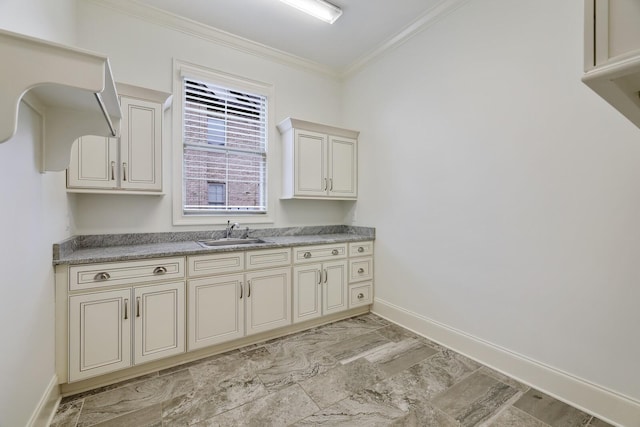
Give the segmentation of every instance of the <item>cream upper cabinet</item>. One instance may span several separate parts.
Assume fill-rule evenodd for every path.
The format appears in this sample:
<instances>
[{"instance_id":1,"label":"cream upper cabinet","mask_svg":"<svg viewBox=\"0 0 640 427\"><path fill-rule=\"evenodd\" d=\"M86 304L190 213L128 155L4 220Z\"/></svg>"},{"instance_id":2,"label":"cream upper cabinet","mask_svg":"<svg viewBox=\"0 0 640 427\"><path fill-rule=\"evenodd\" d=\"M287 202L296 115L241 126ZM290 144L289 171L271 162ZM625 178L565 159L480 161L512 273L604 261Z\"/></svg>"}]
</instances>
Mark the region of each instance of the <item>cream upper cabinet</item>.
<instances>
[{"instance_id":1,"label":"cream upper cabinet","mask_svg":"<svg viewBox=\"0 0 640 427\"><path fill-rule=\"evenodd\" d=\"M282 198L343 199L355 199L357 195L357 142L358 132L289 118L279 124L278 128L283 136L283 191Z\"/></svg>"},{"instance_id":2,"label":"cream upper cabinet","mask_svg":"<svg viewBox=\"0 0 640 427\"><path fill-rule=\"evenodd\" d=\"M127 190L137 190L158 191L162 190L162 119L163 111L160 103L121 96L121 107L124 117L122 124L120 143L120 188Z\"/></svg>"},{"instance_id":3,"label":"cream upper cabinet","mask_svg":"<svg viewBox=\"0 0 640 427\"><path fill-rule=\"evenodd\" d=\"M158 194L162 191L162 126L163 112L168 106L171 94L127 85L118 84L121 108L123 113L120 138L108 138L92 136L84 136L75 141L73 146L70 165L67 171L67 187L70 192L117 192L123 194L132 193L139 194L143 193Z\"/></svg>"},{"instance_id":4,"label":"cream upper cabinet","mask_svg":"<svg viewBox=\"0 0 640 427\"><path fill-rule=\"evenodd\" d=\"M585 73L582 80L586 84L637 126L640 127L640 65L640 0L585 0L585 38L584 61Z\"/></svg>"}]
</instances>

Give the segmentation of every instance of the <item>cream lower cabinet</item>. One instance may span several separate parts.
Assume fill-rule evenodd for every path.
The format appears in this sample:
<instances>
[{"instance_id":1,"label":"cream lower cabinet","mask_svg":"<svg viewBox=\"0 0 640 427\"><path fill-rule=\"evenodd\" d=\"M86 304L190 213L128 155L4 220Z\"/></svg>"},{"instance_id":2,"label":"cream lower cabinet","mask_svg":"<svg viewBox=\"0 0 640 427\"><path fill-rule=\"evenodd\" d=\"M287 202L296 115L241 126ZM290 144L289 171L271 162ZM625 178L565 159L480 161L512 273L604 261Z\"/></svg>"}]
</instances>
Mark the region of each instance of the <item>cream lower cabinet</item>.
<instances>
[{"instance_id":1,"label":"cream lower cabinet","mask_svg":"<svg viewBox=\"0 0 640 427\"><path fill-rule=\"evenodd\" d=\"M244 275L240 274L208 277L188 281L188 294L187 298L188 306L188 349L192 350L243 337L244 333L244 303L243 299Z\"/></svg>"},{"instance_id":2,"label":"cream lower cabinet","mask_svg":"<svg viewBox=\"0 0 640 427\"><path fill-rule=\"evenodd\" d=\"M217 344L260 332L264 332L291 324L291 248L269 250L227 253L188 257L189 276L205 276L188 280L188 320L187 325L188 351ZM283 265L288 267L269 268Z\"/></svg>"},{"instance_id":3,"label":"cream lower cabinet","mask_svg":"<svg viewBox=\"0 0 640 427\"><path fill-rule=\"evenodd\" d=\"M348 262L347 258L348 250L346 244L337 244L300 247L294 248L293 257L295 265L293 269L293 322L301 322L348 309Z\"/></svg>"},{"instance_id":4,"label":"cream lower cabinet","mask_svg":"<svg viewBox=\"0 0 640 427\"><path fill-rule=\"evenodd\" d=\"M347 286L347 260L332 262L300 265L293 268L294 277L293 282L294 289L293 293L294 303L294 322L299 322L348 309Z\"/></svg>"},{"instance_id":5,"label":"cream lower cabinet","mask_svg":"<svg viewBox=\"0 0 640 427\"><path fill-rule=\"evenodd\" d=\"M131 293L130 289L92 293L69 297L69 381L73 381L110 372L131 366L131 326L130 303Z\"/></svg>"},{"instance_id":6,"label":"cream lower cabinet","mask_svg":"<svg viewBox=\"0 0 640 427\"><path fill-rule=\"evenodd\" d=\"M152 285L75 295L69 296L69 381L75 381L103 374L153 360L184 352L184 281L157 285Z\"/></svg>"}]
</instances>

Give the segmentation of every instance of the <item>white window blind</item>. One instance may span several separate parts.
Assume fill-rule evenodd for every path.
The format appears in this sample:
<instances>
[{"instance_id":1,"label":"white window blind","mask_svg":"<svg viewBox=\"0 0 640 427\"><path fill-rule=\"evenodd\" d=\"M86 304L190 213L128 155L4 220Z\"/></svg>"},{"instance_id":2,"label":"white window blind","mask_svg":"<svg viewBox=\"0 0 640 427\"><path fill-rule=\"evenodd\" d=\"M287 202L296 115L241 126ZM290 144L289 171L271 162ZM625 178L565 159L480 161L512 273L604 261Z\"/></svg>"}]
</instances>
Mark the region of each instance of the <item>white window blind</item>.
<instances>
[{"instance_id":1,"label":"white window blind","mask_svg":"<svg viewBox=\"0 0 640 427\"><path fill-rule=\"evenodd\" d=\"M229 213L266 213L267 107L267 97L225 87L201 80L184 77L183 82L183 131L184 151L183 156L184 214L208 214L220 212ZM210 182L222 183L226 192L223 204L210 204L209 193Z\"/></svg>"}]
</instances>

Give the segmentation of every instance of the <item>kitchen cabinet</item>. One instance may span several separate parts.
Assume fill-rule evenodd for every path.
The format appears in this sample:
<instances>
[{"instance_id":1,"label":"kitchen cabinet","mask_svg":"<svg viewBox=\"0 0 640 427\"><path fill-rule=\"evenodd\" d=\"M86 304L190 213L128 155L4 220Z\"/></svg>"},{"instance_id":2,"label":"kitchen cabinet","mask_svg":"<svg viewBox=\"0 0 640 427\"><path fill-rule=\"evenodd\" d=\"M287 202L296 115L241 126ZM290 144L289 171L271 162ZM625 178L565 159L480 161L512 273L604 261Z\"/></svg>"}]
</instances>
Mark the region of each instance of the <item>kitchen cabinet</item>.
<instances>
[{"instance_id":1,"label":"kitchen cabinet","mask_svg":"<svg viewBox=\"0 0 640 427\"><path fill-rule=\"evenodd\" d=\"M640 98L638 94L640 90L640 27L638 23L640 19L640 3L636 0L585 0L585 37L584 62L585 74L581 80L640 128Z\"/></svg>"},{"instance_id":2,"label":"kitchen cabinet","mask_svg":"<svg viewBox=\"0 0 640 427\"><path fill-rule=\"evenodd\" d=\"M185 351L185 309L184 282L133 287L134 343L134 364L139 364L181 353Z\"/></svg>"},{"instance_id":3,"label":"kitchen cabinet","mask_svg":"<svg viewBox=\"0 0 640 427\"><path fill-rule=\"evenodd\" d=\"M188 281L188 298L187 303L189 308L187 323L188 351L243 337L244 333L244 279L244 274L235 274L207 277Z\"/></svg>"},{"instance_id":4,"label":"kitchen cabinet","mask_svg":"<svg viewBox=\"0 0 640 427\"><path fill-rule=\"evenodd\" d=\"M131 326L130 303L131 294L130 289L125 289L78 295L69 297L69 380L71 381L102 374L125 368L131 366Z\"/></svg>"},{"instance_id":5,"label":"kitchen cabinet","mask_svg":"<svg viewBox=\"0 0 640 427\"><path fill-rule=\"evenodd\" d=\"M299 263L293 269L293 322L299 322L342 311L348 309L348 285L347 270L348 262L345 258L347 249L345 244L294 248L294 262ZM328 260L332 258L336 260L321 262L314 261Z\"/></svg>"},{"instance_id":6,"label":"kitchen cabinet","mask_svg":"<svg viewBox=\"0 0 640 427\"><path fill-rule=\"evenodd\" d=\"M278 128L283 136L283 199L300 198L346 200L357 198L357 139L359 132L288 118L279 124Z\"/></svg>"},{"instance_id":7,"label":"kitchen cabinet","mask_svg":"<svg viewBox=\"0 0 640 427\"><path fill-rule=\"evenodd\" d=\"M185 316L184 281L167 281L184 275L184 258L170 258L166 259L71 266L69 270L68 293L68 323L66 335L68 339L68 381L72 382L100 375L184 352L185 348Z\"/></svg>"},{"instance_id":8,"label":"kitchen cabinet","mask_svg":"<svg viewBox=\"0 0 640 427\"><path fill-rule=\"evenodd\" d=\"M349 262L348 308L353 308L372 304L373 300L373 280L374 276L373 241L367 242L358 242L350 243L348 251L350 256Z\"/></svg>"},{"instance_id":9,"label":"kitchen cabinet","mask_svg":"<svg viewBox=\"0 0 640 427\"><path fill-rule=\"evenodd\" d=\"M154 285L69 296L69 380L74 381L103 374L153 360L184 352L184 282Z\"/></svg>"},{"instance_id":10,"label":"kitchen cabinet","mask_svg":"<svg viewBox=\"0 0 640 427\"><path fill-rule=\"evenodd\" d=\"M275 329L291 324L291 271L290 267L291 249L287 248L192 256L188 260L190 277L199 277L188 281L188 302L189 312L187 325L188 351Z\"/></svg>"},{"instance_id":11,"label":"kitchen cabinet","mask_svg":"<svg viewBox=\"0 0 640 427\"><path fill-rule=\"evenodd\" d=\"M309 321L308 325L320 324L327 315L333 319L363 312L373 299L373 241L244 250L231 250L204 254L111 262L56 266L56 370L60 383L67 383L63 388L80 390L88 383L109 382L131 372L146 373L163 358L166 367L235 346L234 341L250 344L252 335L256 341L305 328L300 322Z\"/></svg>"},{"instance_id":12,"label":"kitchen cabinet","mask_svg":"<svg viewBox=\"0 0 640 427\"><path fill-rule=\"evenodd\" d=\"M109 190L123 194L130 192L137 194L148 192L152 194L162 192L162 120L163 112L171 94L119 84L121 108L123 112L120 138L85 136L78 139L73 145L70 164L67 173L67 187L69 191L80 192L102 192Z\"/></svg>"}]
</instances>

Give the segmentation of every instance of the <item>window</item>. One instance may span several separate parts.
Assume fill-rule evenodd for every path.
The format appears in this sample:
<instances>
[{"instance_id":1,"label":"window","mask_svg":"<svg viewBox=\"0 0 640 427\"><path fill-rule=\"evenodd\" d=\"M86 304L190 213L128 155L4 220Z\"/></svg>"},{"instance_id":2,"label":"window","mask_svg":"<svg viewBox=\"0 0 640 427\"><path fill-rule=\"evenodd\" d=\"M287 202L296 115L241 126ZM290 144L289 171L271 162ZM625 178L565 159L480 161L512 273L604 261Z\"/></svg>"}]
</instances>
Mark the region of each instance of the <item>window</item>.
<instances>
[{"instance_id":1,"label":"window","mask_svg":"<svg viewBox=\"0 0 640 427\"><path fill-rule=\"evenodd\" d=\"M183 188L183 215L242 214L266 214L267 118L267 96L189 76L182 76L182 94Z\"/></svg>"},{"instance_id":2,"label":"window","mask_svg":"<svg viewBox=\"0 0 640 427\"><path fill-rule=\"evenodd\" d=\"M226 204L226 185L223 183L214 183L210 182L208 185L208 205L223 206Z\"/></svg>"}]
</instances>

